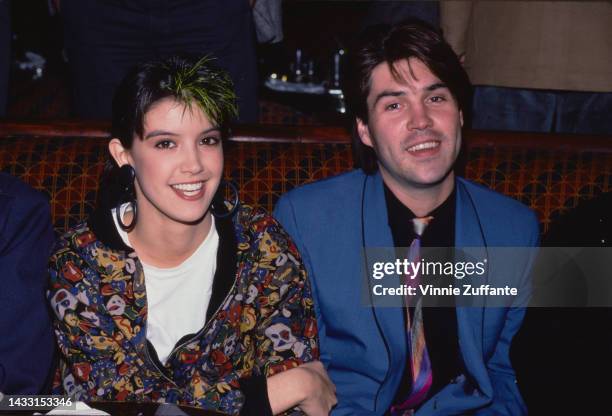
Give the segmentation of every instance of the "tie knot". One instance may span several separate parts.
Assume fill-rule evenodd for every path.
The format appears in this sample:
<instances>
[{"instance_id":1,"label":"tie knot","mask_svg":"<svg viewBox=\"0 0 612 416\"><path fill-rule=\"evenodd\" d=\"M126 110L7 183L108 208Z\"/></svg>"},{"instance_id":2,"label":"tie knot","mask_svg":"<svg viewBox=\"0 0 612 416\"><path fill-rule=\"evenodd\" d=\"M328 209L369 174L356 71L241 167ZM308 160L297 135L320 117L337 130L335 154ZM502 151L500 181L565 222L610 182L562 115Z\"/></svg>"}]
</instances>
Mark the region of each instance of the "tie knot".
<instances>
[{"instance_id":1,"label":"tie knot","mask_svg":"<svg viewBox=\"0 0 612 416\"><path fill-rule=\"evenodd\" d=\"M432 216L429 216L425 217L417 217L412 219L414 230L414 231L418 237L421 237L424 231L434 217Z\"/></svg>"}]
</instances>

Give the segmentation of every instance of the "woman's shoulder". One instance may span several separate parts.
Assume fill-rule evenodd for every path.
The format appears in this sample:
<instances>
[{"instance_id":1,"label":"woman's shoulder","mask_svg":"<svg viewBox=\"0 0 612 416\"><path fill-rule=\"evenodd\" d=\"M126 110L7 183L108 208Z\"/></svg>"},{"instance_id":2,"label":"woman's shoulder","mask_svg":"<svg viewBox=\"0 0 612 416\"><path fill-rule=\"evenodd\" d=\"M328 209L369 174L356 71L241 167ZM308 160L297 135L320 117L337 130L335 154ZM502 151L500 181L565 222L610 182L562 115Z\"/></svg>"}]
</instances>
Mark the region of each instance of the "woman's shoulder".
<instances>
[{"instance_id":1,"label":"woman's shoulder","mask_svg":"<svg viewBox=\"0 0 612 416\"><path fill-rule=\"evenodd\" d=\"M56 241L50 256L50 270L65 271L68 269L93 270L97 270L102 266L108 269L108 263L118 262L121 258L126 257L122 253L107 246L99 240L87 222L82 222L71 228L59 237Z\"/></svg>"},{"instance_id":2,"label":"woman's shoulder","mask_svg":"<svg viewBox=\"0 0 612 416\"><path fill-rule=\"evenodd\" d=\"M264 235L268 235L274 239L281 241L288 240L289 237L280 224L272 215L262 208L242 204L237 210L235 217L234 223L237 229L243 233L249 234L250 238L259 239Z\"/></svg>"},{"instance_id":3,"label":"woman's shoulder","mask_svg":"<svg viewBox=\"0 0 612 416\"><path fill-rule=\"evenodd\" d=\"M85 221L72 227L58 237L52 251L52 257L57 254L60 254L68 251L79 252L85 249L89 246L95 243L97 239L87 222Z\"/></svg>"},{"instance_id":4,"label":"woman's shoulder","mask_svg":"<svg viewBox=\"0 0 612 416\"><path fill-rule=\"evenodd\" d=\"M247 251L252 250L257 252L259 256L274 258L279 257L292 259L297 263L301 262L297 247L278 221L264 209L247 205L242 205L239 209L235 217L234 223L236 228L238 239L238 251Z\"/></svg>"}]
</instances>

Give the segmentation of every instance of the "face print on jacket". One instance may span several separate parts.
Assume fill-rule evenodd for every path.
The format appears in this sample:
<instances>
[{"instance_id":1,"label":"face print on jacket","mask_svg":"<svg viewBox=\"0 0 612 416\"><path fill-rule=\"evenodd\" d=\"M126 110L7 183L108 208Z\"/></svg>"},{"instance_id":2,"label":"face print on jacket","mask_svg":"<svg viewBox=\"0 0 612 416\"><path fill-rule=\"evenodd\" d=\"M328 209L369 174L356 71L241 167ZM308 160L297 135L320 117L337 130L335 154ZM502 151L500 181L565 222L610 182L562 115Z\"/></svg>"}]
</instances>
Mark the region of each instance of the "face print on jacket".
<instances>
[{"instance_id":1,"label":"face print on jacket","mask_svg":"<svg viewBox=\"0 0 612 416\"><path fill-rule=\"evenodd\" d=\"M64 317L67 310L75 310L78 302L77 298L65 289L59 289L55 294L51 300L51 304L54 311L59 320L63 320Z\"/></svg>"},{"instance_id":2,"label":"face print on jacket","mask_svg":"<svg viewBox=\"0 0 612 416\"><path fill-rule=\"evenodd\" d=\"M75 380L74 376L71 374L64 378L63 382L63 386L65 391L68 396L74 396L78 389L77 390L77 385L75 384Z\"/></svg>"},{"instance_id":3,"label":"face print on jacket","mask_svg":"<svg viewBox=\"0 0 612 416\"><path fill-rule=\"evenodd\" d=\"M121 296L117 295L113 295L108 302L106 306L109 314L114 316L118 316L123 314L125 310L126 304L124 300Z\"/></svg>"},{"instance_id":4,"label":"face print on jacket","mask_svg":"<svg viewBox=\"0 0 612 416\"><path fill-rule=\"evenodd\" d=\"M265 330L265 334L273 343L275 351L285 351L291 349L297 340L288 326L282 323L278 323L269 327Z\"/></svg>"}]
</instances>

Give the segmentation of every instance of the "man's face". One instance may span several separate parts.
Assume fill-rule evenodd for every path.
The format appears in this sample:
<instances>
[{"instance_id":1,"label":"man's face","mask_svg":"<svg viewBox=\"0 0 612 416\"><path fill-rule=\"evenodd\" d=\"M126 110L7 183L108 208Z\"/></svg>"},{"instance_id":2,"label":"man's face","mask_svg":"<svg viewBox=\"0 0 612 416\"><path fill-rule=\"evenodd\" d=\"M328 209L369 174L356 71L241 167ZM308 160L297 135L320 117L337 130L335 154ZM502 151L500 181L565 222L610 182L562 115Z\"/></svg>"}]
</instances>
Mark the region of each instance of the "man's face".
<instances>
[{"instance_id":1,"label":"man's face","mask_svg":"<svg viewBox=\"0 0 612 416\"><path fill-rule=\"evenodd\" d=\"M454 178L452 168L460 150L461 142L462 113L450 91L429 69L424 63L416 58L395 62L400 78L396 80L386 62L375 67L370 77L370 89L367 101L369 122L365 124L362 120L357 119L358 132L362 142L373 148L377 156L379 168L384 181L392 190L398 188L407 191L418 189L447 189L452 190Z\"/></svg>"}]
</instances>

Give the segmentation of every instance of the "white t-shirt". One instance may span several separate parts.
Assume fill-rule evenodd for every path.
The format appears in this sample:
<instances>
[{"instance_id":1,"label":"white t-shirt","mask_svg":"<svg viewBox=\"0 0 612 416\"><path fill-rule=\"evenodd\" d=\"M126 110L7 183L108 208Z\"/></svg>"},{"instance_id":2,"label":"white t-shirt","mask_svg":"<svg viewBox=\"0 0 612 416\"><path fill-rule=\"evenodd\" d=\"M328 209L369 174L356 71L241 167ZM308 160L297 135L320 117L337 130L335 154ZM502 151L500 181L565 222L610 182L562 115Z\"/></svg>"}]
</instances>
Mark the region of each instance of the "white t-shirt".
<instances>
[{"instance_id":1,"label":"white t-shirt","mask_svg":"<svg viewBox=\"0 0 612 416\"><path fill-rule=\"evenodd\" d=\"M204 326L206 319L206 314L212 292L212 284L217 265L216 260L219 243L219 237L216 229L213 216L209 233L193 254L178 266L171 268L158 268L142 262L145 279L148 312L146 337L153 345L160 361L165 364L171 352L177 343L183 336L196 333ZM112 216L119 234L126 245L132 247L129 241L128 235L118 224L113 210ZM125 204L120 209L122 219L129 204Z\"/></svg>"}]
</instances>

